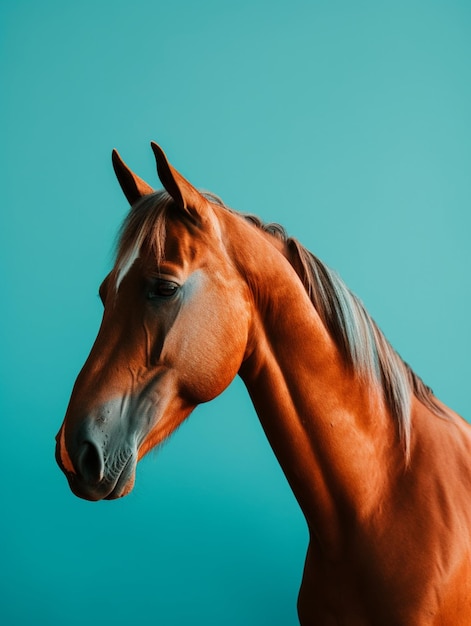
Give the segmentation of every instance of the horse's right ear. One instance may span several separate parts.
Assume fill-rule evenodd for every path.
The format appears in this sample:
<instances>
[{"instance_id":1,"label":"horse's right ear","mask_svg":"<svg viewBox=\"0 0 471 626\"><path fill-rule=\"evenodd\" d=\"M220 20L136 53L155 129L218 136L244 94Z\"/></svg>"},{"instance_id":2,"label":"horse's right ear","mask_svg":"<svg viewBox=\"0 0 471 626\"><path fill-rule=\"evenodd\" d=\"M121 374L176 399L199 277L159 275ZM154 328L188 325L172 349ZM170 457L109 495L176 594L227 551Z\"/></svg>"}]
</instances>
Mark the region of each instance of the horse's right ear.
<instances>
[{"instance_id":1,"label":"horse's right ear","mask_svg":"<svg viewBox=\"0 0 471 626\"><path fill-rule=\"evenodd\" d=\"M112 159L113 167L119 183L127 199L131 205L144 196L153 193L154 189L138 176L131 171L121 158L119 154L116 150L113 150L112 155Z\"/></svg>"}]
</instances>

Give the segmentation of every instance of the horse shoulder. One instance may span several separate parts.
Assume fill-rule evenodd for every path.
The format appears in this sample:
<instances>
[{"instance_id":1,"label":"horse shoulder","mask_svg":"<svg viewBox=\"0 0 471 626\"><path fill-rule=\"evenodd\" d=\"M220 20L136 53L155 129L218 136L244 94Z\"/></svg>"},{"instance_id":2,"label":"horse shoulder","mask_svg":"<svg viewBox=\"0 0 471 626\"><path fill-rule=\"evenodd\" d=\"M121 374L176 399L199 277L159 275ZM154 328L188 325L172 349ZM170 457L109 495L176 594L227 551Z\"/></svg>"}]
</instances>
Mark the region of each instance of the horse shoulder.
<instances>
[{"instance_id":1,"label":"horse shoulder","mask_svg":"<svg viewBox=\"0 0 471 626\"><path fill-rule=\"evenodd\" d=\"M409 621L403 623L457 625L471 624L471 426L455 413L449 410L447 418L437 416L414 399L412 410L411 456L409 465L395 476L381 521L382 529L377 525L380 553L385 559L385 573L393 595L396 588L398 602L410 607Z\"/></svg>"},{"instance_id":2,"label":"horse shoulder","mask_svg":"<svg viewBox=\"0 0 471 626\"><path fill-rule=\"evenodd\" d=\"M394 459L388 468L389 476L385 481L385 490L368 520L350 520L350 533L337 560L329 558L313 534L308 551L298 605L301 623L334 624L348 617L350 624L366 624L432 626L464 626L471 623L471 508L469 501L471 490L471 427L453 412L449 419L439 418L418 402L413 402L411 459L407 467L400 461L401 455L390 453Z\"/></svg>"}]
</instances>

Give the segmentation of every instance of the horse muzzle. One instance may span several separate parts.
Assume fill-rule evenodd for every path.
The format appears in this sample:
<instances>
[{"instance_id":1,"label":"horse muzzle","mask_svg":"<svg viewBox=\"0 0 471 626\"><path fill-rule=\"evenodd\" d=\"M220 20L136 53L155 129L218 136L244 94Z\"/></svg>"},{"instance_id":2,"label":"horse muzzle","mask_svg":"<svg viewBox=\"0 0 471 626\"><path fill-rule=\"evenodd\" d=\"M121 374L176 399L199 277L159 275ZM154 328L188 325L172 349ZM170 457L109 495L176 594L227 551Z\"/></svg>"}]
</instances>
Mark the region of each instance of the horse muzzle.
<instances>
[{"instance_id":1,"label":"horse muzzle","mask_svg":"<svg viewBox=\"0 0 471 626\"><path fill-rule=\"evenodd\" d=\"M106 431L95 427L89 422L67 436L64 424L56 437L56 460L59 466L65 474L72 492L79 497L92 501L104 499L116 499L126 495L133 489L137 462L137 449L123 437L113 438L114 444L110 444L110 436Z\"/></svg>"}]
</instances>

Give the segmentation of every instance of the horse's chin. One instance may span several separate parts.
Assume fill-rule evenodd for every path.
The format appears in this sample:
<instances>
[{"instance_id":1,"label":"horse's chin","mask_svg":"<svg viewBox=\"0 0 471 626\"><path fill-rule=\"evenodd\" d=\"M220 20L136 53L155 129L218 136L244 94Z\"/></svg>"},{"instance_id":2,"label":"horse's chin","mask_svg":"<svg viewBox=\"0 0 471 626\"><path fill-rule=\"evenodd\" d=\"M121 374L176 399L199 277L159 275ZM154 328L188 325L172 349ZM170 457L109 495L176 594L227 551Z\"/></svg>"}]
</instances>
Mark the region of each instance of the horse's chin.
<instances>
[{"instance_id":1,"label":"horse's chin","mask_svg":"<svg viewBox=\"0 0 471 626\"><path fill-rule=\"evenodd\" d=\"M132 490L134 486L135 480L135 469L129 478L122 480L119 477L118 481L113 489L104 499L108 500L112 500L121 498L129 494Z\"/></svg>"},{"instance_id":2,"label":"horse's chin","mask_svg":"<svg viewBox=\"0 0 471 626\"><path fill-rule=\"evenodd\" d=\"M118 499L127 495L132 491L135 481L136 466L137 464L135 455L131 455L125 464L111 489L108 494L103 497L103 499L110 500Z\"/></svg>"}]
</instances>

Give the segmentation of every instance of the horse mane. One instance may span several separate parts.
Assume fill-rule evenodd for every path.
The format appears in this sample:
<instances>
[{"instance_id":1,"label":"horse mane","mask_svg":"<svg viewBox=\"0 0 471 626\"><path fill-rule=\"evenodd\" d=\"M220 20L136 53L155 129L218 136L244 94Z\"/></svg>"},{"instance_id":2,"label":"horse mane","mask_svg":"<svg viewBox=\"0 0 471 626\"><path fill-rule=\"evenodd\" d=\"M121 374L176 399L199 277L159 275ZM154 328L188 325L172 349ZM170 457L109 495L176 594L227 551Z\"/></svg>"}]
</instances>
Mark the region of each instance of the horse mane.
<instances>
[{"instance_id":1,"label":"horse mane","mask_svg":"<svg viewBox=\"0 0 471 626\"><path fill-rule=\"evenodd\" d=\"M346 363L369 384L381 387L387 405L397 424L407 457L410 451L411 425L411 399L412 395L435 414L442 417L448 416L437 402L431 390L391 346L358 297L352 293L338 275L295 239L288 236L285 229L278 224L264 222L256 216L237 212L229 208L214 194L203 192L204 196L211 202L248 221L257 228L281 241L285 246L286 256L298 275L313 305L341 353ZM171 219L173 200L167 192L162 190L146 196L133 205L119 232L115 268L116 288L138 256L143 245L152 250L158 260L163 257L167 219Z\"/></svg>"}]
</instances>

